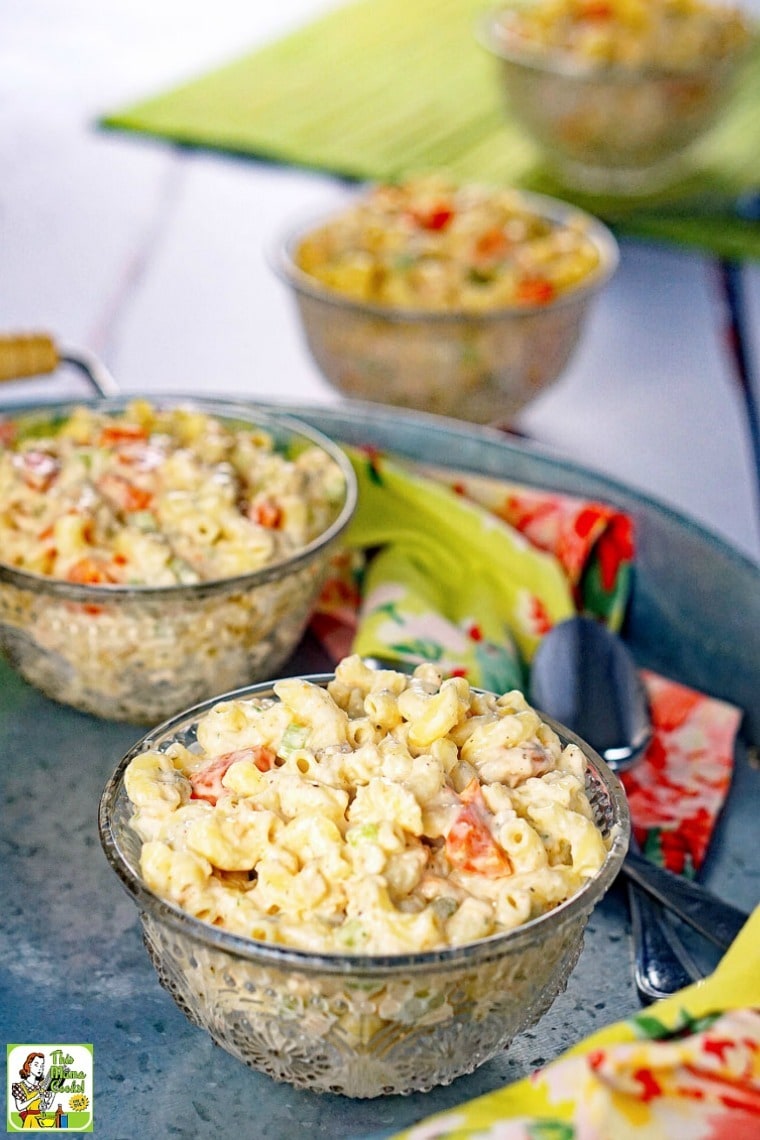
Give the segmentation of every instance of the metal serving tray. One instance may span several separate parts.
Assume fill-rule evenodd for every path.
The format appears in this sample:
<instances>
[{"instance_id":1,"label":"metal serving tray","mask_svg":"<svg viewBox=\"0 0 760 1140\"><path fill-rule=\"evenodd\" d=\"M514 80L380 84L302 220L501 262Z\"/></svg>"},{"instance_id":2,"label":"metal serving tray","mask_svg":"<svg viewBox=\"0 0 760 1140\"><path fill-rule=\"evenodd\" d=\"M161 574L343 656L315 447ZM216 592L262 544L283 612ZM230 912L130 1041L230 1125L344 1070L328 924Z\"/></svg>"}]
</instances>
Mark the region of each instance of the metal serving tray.
<instances>
[{"instance_id":1,"label":"metal serving tray","mask_svg":"<svg viewBox=\"0 0 760 1140\"><path fill-rule=\"evenodd\" d=\"M615 886L591 918L582 955L566 991L534 1029L518 1038L506 1053L446 1088L405 1098L359 1101L298 1091L245 1068L188 1022L160 986L140 940L137 916L102 857L97 835L97 806L102 789L121 756L143 733L138 727L102 721L51 703L0 661L0 838L4 860L0 891L0 1017L9 1043L94 1043L96 1133L111 1140L134 1135L198 1137L236 1135L265 1140L309 1140L316 1134L348 1140L384 1137L426 1116L523 1076L597 1028L641 1008L634 985L628 910L624 890ZM624 486L497 432L415 414L349 403L334 407L260 405L268 412L294 414L337 440L394 451L406 457L608 500L631 514L637 530L636 573L625 635L639 662L742 706L746 714L737 754L734 782L704 870L708 886L747 911L760 899L760 855L754 838L760 777L746 744L760 742L760 568L695 523ZM288 672L320 669L312 648L304 641Z\"/></svg>"}]
</instances>

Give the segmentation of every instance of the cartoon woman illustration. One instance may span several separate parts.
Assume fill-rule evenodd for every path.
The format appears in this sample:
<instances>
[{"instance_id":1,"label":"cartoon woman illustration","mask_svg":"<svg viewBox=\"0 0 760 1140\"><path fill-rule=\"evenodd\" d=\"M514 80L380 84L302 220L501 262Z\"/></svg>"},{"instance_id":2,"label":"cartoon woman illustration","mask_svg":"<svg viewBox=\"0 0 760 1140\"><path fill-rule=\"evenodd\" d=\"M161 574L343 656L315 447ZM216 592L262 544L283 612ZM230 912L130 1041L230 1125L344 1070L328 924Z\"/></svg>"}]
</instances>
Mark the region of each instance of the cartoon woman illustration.
<instances>
[{"instance_id":1,"label":"cartoon woman illustration","mask_svg":"<svg viewBox=\"0 0 760 1140\"><path fill-rule=\"evenodd\" d=\"M54 1094L49 1088L49 1076L45 1078L44 1066L45 1058L43 1053L33 1051L26 1058L22 1067L19 1071L20 1081L12 1085L12 1092L24 1129L38 1129L47 1126L40 1119L41 1112L47 1110L52 1102Z\"/></svg>"}]
</instances>

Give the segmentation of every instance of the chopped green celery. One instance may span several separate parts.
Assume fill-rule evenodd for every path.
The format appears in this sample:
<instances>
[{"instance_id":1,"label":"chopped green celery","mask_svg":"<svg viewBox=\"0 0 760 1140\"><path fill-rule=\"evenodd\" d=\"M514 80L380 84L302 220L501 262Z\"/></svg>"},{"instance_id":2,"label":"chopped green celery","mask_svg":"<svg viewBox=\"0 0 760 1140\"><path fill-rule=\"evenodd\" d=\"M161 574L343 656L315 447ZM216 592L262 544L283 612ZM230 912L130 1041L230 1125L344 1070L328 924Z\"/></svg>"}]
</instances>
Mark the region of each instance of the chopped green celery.
<instances>
[{"instance_id":1,"label":"chopped green celery","mask_svg":"<svg viewBox=\"0 0 760 1140\"><path fill-rule=\"evenodd\" d=\"M432 909L440 920L445 921L455 913L459 905L454 897L439 897L432 902Z\"/></svg>"},{"instance_id":2,"label":"chopped green celery","mask_svg":"<svg viewBox=\"0 0 760 1140\"><path fill-rule=\"evenodd\" d=\"M292 721L288 726L284 732L278 749L278 753L283 759L287 759L293 752L304 746L309 735L310 730L308 726Z\"/></svg>"},{"instance_id":3,"label":"chopped green celery","mask_svg":"<svg viewBox=\"0 0 760 1140\"><path fill-rule=\"evenodd\" d=\"M494 273L489 271L478 268L472 267L468 271L467 276L468 280L471 284L480 285L490 284L494 279Z\"/></svg>"},{"instance_id":4,"label":"chopped green celery","mask_svg":"<svg viewBox=\"0 0 760 1140\"><path fill-rule=\"evenodd\" d=\"M58 414L38 420L33 418L30 422L24 422L24 420L16 421L17 433L15 442L30 439L42 439L58 434L68 417L63 414Z\"/></svg>"},{"instance_id":5,"label":"chopped green celery","mask_svg":"<svg viewBox=\"0 0 760 1140\"><path fill-rule=\"evenodd\" d=\"M338 933L338 941L348 949L360 949L366 942L368 938L368 933L357 918L353 918L346 921Z\"/></svg>"},{"instance_id":6,"label":"chopped green celery","mask_svg":"<svg viewBox=\"0 0 760 1140\"><path fill-rule=\"evenodd\" d=\"M135 527L141 531L146 532L154 532L158 530L158 526L155 518L151 511L144 510L132 512L130 516L130 520Z\"/></svg>"},{"instance_id":7,"label":"chopped green celery","mask_svg":"<svg viewBox=\"0 0 760 1140\"><path fill-rule=\"evenodd\" d=\"M194 583L198 581L198 576L191 566L183 560L176 556L174 556L168 560L168 567L175 576L179 583Z\"/></svg>"},{"instance_id":8,"label":"chopped green celery","mask_svg":"<svg viewBox=\"0 0 760 1140\"><path fill-rule=\"evenodd\" d=\"M379 832L378 824L372 823L366 823L350 829L347 834L347 839L350 844L355 845L365 842L373 842L377 840Z\"/></svg>"}]
</instances>

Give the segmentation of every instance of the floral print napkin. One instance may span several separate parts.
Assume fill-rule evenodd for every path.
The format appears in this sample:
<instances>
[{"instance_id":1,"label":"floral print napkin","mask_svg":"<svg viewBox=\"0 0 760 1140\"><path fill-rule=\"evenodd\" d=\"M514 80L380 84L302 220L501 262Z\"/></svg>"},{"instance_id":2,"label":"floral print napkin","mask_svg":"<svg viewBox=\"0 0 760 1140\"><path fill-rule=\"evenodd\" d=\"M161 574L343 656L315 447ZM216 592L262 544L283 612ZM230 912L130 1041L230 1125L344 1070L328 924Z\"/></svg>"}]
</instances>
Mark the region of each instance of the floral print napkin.
<instances>
[{"instance_id":1,"label":"floral print napkin","mask_svg":"<svg viewBox=\"0 0 760 1140\"><path fill-rule=\"evenodd\" d=\"M474 685L502 692L527 686L531 658L544 632L576 611L590 614L619 629L629 595L636 540L630 518L611 505L452 470L417 466L373 450L347 449L359 481L359 506L312 621L312 631L335 662L352 651L404 665L433 660L447 675L464 675ZM730 783L735 740L742 714L736 707L648 671L642 671L653 718L654 738L642 762L623 776L638 841L649 859L691 876L701 864Z\"/></svg>"},{"instance_id":2,"label":"floral print napkin","mask_svg":"<svg viewBox=\"0 0 760 1140\"><path fill-rule=\"evenodd\" d=\"M468 473L453 473L443 468L427 466L421 469L424 474L444 484L452 491L478 504L524 535L533 546L554 556L560 564L570 586L576 608L585 613L598 617L617 629L622 621L630 587L631 567L634 554L632 522L626 514L609 505Z\"/></svg>"},{"instance_id":3,"label":"floral print napkin","mask_svg":"<svg viewBox=\"0 0 760 1140\"><path fill-rule=\"evenodd\" d=\"M718 1140L755 1140L760 1134L760 910L758 906L713 974L707 979L647 1008L646 1012L603 1029L525 1079L430 1118L395 1136L393 1140Z\"/></svg>"},{"instance_id":4,"label":"floral print napkin","mask_svg":"<svg viewBox=\"0 0 760 1140\"><path fill-rule=\"evenodd\" d=\"M641 671L649 697L654 734L646 754L636 767L622 774L636 836L643 853L654 862L691 878L703 862L715 823L730 786L735 738L741 721L741 711L727 702L712 698L649 671Z\"/></svg>"}]
</instances>

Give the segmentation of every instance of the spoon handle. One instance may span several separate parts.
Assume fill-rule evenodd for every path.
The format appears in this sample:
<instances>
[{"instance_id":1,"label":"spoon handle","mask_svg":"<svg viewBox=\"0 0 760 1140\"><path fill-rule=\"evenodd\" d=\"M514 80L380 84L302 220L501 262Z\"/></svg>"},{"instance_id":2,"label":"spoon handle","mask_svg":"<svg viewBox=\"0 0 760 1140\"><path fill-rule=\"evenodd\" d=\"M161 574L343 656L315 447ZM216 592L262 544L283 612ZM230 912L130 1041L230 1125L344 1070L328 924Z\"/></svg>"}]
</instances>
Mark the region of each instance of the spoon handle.
<instances>
[{"instance_id":1,"label":"spoon handle","mask_svg":"<svg viewBox=\"0 0 760 1140\"><path fill-rule=\"evenodd\" d=\"M711 893L699 884L656 865L645 858L628 851L623 864L623 870L635 883L719 948L727 949L747 921L749 915Z\"/></svg>"},{"instance_id":2,"label":"spoon handle","mask_svg":"<svg viewBox=\"0 0 760 1140\"><path fill-rule=\"evenodd\" d=\"M635 953L634 974L637 990L643 1002L648 1003L670 996L689 985L700 977L700 972L696 967L675 933L670 927L663 909L654 899L631 882L627 885Z\"/></svg>"}]
</instances>

